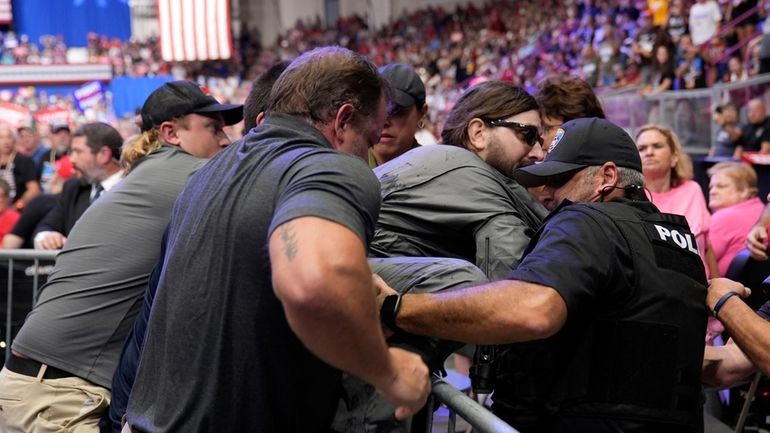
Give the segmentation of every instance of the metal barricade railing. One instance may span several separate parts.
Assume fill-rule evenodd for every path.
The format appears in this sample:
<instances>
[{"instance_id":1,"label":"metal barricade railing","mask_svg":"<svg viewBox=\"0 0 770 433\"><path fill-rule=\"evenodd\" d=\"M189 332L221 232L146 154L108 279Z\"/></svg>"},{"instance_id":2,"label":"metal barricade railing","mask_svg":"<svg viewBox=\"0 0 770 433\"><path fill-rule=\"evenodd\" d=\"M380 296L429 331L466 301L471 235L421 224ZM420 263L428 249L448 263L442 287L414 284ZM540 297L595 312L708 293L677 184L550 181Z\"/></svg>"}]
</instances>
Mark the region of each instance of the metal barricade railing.
<instances>
[{"instance_id":1,"label":"metal barricade railing","mask_svg":"<svg viewBox=\"0 0 770 433\"><path fill-rule=\"evenodd\" d=\"M37 300L39 291L39 279L41 262L54 262L59 250L10 249L0 249L0 262L6 259L8 265L6 307L5 339L6 359L10 356L10 349L13 337L13 309L14 287L14 260L32 262L32 307Z\"/></svg>"},{"instance_id":2,"label":"metal barricade railing","mask_svg":"<svg viewBox=\"0 0 770 433\"><path fill-rule=\"evenodd\" d=\"M437 376L431 378L432 384L432 391L427 404L429 413L425 420L424 431L421 425L415 430L414 425L412 431L422 431L429 433L433 430L433 421L431 416L434 405L444 404L449 410L447 433L455 433L456 415L462 417L472 428L474 433L518 433L518 431L496 416L486 408Z\"/></svg>"},{"instance_id":3,"label":"metal barricade railing","mask_svg":"<svg viewBox=\"0 0 770 433\"><path fill-rule=\"evenodd\" d=\"M660 124L675 131L680 138L686 150L692 154L705 154L719 131L713 127L712 115L715 108L728 100L735 102L742 108L752 98L763 97L767 104L770 100L770 74L762 74L740 82L726 84L719 83L709 88L702 89L669 91L649 96L640 96L637 89L627 89L599 94L599 98L609 119L633 134L641 126L648 123Z\"/></svg>"}]
</instances>

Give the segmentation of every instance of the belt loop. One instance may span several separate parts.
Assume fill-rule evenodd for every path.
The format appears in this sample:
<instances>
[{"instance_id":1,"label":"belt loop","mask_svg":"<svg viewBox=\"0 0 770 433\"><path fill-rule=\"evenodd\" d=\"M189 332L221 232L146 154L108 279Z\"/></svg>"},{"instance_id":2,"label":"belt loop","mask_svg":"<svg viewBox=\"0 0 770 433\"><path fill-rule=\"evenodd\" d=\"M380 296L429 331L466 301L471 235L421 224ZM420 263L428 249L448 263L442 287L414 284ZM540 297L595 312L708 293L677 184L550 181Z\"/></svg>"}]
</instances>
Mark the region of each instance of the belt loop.
<instances>
[{"instance_id":1,"label":"belt loop","mask_svg":"<svg viewBox=\"0 0 770 433\"><path fill-rule=\"evenodd\" d=\"M38 382L42 382L43 380L43 378L48 367L46 364L41 364L41 366L37 376L36 379Z\"/></svg>"}]
</instances>

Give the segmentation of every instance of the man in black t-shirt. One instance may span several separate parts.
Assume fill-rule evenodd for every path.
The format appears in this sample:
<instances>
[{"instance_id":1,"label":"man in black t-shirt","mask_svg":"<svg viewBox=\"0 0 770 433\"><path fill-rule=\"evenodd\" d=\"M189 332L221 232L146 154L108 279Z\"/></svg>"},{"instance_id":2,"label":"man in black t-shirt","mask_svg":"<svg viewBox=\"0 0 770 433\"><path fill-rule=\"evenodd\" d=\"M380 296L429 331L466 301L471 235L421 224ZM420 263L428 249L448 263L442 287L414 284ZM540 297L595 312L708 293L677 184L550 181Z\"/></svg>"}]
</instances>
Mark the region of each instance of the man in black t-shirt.
<instances>
[{"instance_id":1,"label":"man in black t-shirt","mask_svg":"<svg viewBox=\"0 0 770 433\"><path fill-rule=\"evenodd\" d=\"M618 126L599 118L582 118L565 123L557 133L544 162L520 168L513 174L523 186L545 185L543 193L559 204L534 236L520 263L505 280L445 293L398 295L380 282L381 317L386 326L414 333L478 344L498 344L493 412L524 433L632 432L641 433L703 432L700 375L705 333L705 272L684 217L660 213L644 196L641 162L632 138Z\"/></svg>"},{"instance_id":2,"label":"man in black t-shirt","mask_svg":"<svg viewBox=\"0 0 770 433\"><path fill-rule=\"evenodd\" d=\"M335 408L342 369L373 384L397 408L396 416L405 417L422 407L429 388L426 368L417 355L386 346L376 313L371 273L365 259L379 207L379 184L364 160L369 147L377 142L386 117L384 83L371 62L343 48L327 47L310 51L295 59L274 84L265 120L241 141L222 151L191 178L175 205L170 222L163 267L149 320L145 344L125 417L134 432L186 431L203 432L315 432L328 431Z\"/></svg>"},{"instance_id":3,"label":"man in black t-shirt","mask_svg":"<svg viewBox=\"0 0 770 433\"><path fill-rule=\"evenodd\" d=\"M736 155L739 156L744 151L766 153L770 153L770 121L766 114L764 101L760 98L756 98L749 101L747 105L747 115L748 123L742 127L740 140L740 144L736 146Z\"/></svg>"}]
</instances>

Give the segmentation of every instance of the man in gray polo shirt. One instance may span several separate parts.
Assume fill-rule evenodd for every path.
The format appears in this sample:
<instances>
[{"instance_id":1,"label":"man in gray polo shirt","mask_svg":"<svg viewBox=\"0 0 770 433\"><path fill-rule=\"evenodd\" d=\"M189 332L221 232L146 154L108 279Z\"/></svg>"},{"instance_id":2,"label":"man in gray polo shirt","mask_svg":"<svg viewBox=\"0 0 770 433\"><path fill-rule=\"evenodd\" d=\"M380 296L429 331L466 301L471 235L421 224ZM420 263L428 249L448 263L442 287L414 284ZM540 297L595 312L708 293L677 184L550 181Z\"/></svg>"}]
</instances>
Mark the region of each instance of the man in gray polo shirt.
<instances>
[{"instance_id":1,"label":"man in gray polo shirt","mask_svg":"<svg viewBox=\"0 0 770 433\"><path fill-rule=\"evenodd\" d=\"M97 432L99 420L109 403L111 380L125 338L132 325L151 271L158 259L161 236L168 222L173 203L189 177L203 162L229 143L222 126L236 123L242 119L242 105L222 105L194 83L181 81L166 84L149 96L142 109L143 133L124 147L122 161L129 166L129 173L121 183L106 193L87 210L75 225L47 283L42 289L39 301L27 318L12 346L12 355L0 374L0 432L58 431Z\"/></svg>"}]
</instances>

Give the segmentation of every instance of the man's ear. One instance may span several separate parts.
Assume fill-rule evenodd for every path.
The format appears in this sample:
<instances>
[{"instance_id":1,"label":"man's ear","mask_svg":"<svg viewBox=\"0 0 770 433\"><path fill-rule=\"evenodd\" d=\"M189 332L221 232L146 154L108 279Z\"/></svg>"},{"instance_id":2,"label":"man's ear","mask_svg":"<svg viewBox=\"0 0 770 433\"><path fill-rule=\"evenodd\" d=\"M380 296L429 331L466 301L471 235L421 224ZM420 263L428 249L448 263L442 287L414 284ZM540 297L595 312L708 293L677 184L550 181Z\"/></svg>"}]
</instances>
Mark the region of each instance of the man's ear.
<instances>
[{"instance_id":1,"label":"man's ear","mask_svg":"<svg viewBox=\"0 0 770 433\"><path fill-rule=\"evenodd\" d=\"M345 140L345 131L352 127L352 123L354 119L355 109L352 104L343 104L338 110L331 126L331 132L330 130L331 137L327 137L334 148L337 149L341 147Z\"/></svg>"},{"instance_id":2,"label":"man's ear","mask_svg":"<svg viewBox=\"0 0 770 433\"><path fill-rule=\"evenodd\" d=\"M616 186L620 181L618 173L618 168L616 164L612 161L608 161L601 166L597 174L601 176L601 183L603 187L610 186Z\"/></svg>"},{"instance_id":3,"label":"man's ear","mask_svg":"<svg viewBox=\"0 0 770 433\"><path fill-rule=\"evenodd\" d=\"M99 165L106 165L110 163L113 159L112 150L106 146L102 146L97 152L96 158Z\"/></svg>"},{"instance_id":4,"label":"man's ear","mask_svg":"<svg viewBox=\"0 0 770 433\"><path fill-rule=\"evenodd\" d=\"M261 124L264 119L265 115L265 112L263 111L256 116L255 124L258 126Z\"/></svg>"},{"instance_id":5,"label":"man's ear","mask_svg":"<svg viewBox=\"0 0 770 433\"><path fill-rule=\"evenodd\" d=\"M180 138L178 136L177 131L178 127L174 122L170 121L163 121L159 127L159 138L164 142L171 145L180 146L181 142Z\"/></svg>"},{"instance_id":6,"label":"man's ear","mask_svg":"<svg viewBox=\"0 0 770 433\"><path fill-rule=\"evenodd\" d=\"M469 123L467 127L468 138L469 140L468 145L468 149L478 154L483 153L486 149L488 140L487 135L489 132L480 118L473 118Z\"/></svg>"}]
</instances>

